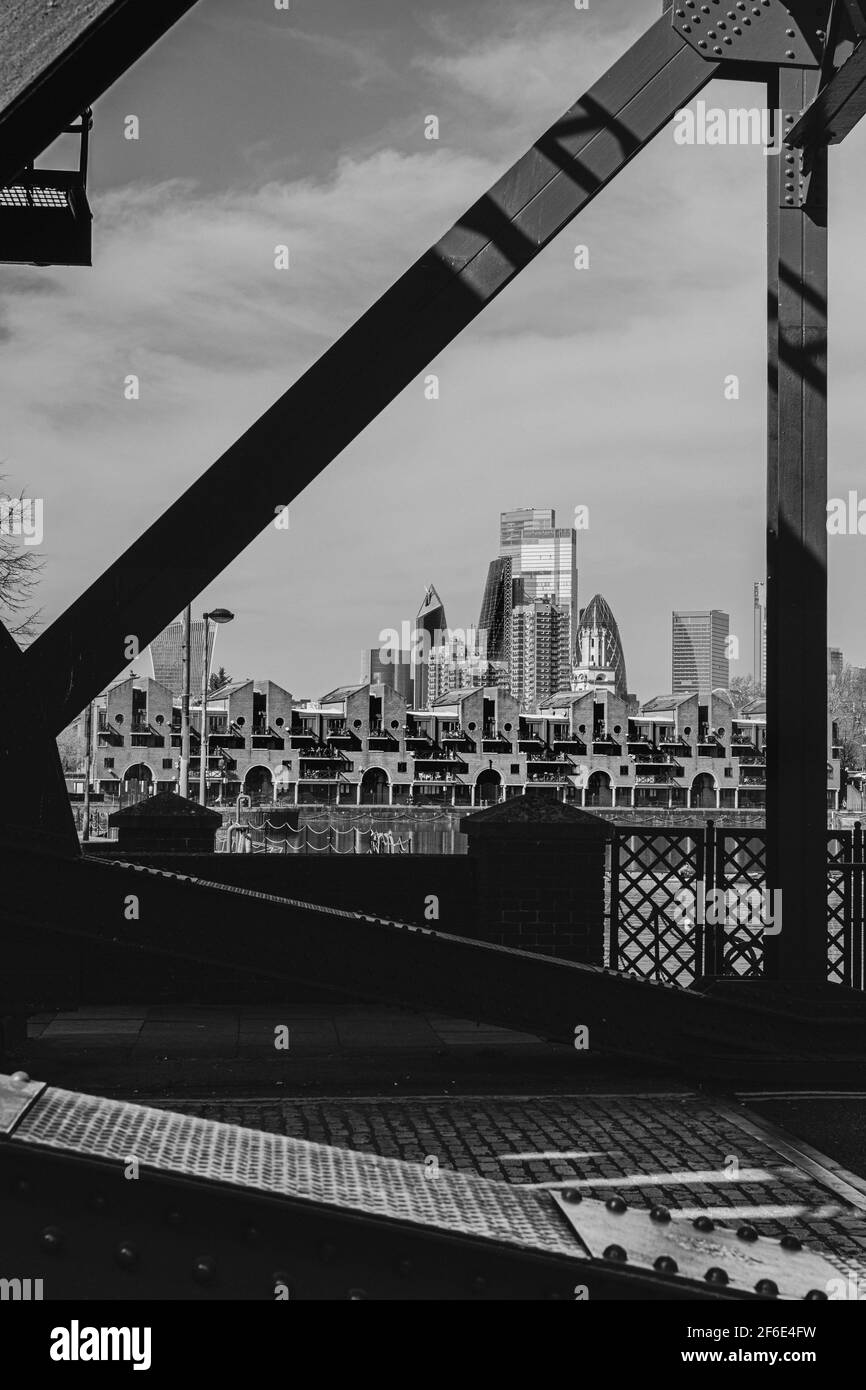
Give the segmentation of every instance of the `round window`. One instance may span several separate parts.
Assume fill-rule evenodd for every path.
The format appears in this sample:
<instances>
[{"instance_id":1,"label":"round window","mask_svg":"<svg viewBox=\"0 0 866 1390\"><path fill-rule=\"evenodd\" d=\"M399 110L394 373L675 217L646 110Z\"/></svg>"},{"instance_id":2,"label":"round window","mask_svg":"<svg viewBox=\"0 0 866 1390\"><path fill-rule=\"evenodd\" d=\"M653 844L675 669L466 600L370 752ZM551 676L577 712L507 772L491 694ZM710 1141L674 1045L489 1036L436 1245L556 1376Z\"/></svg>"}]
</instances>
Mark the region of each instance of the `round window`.
<instances>
[{"instance_id":1,"label":"round window","mask_svg":"<svg viewBox=\"0 0 866 1390\"><path fill-rule=\"evenodd\" d=\"M241 716L235 720L238 727L243 728L246 722L245 717Z\"/></svg>"},{"instance_id":2,"label":"round window","mask_svg":"<svg viewBox=\"0 0 866 1390\"><path fill-rule=\"evenodd\" d=\"M391 729L395 730L399 728L399 720L392 720L390 724Z\"/></svg>"},{"instance_id":3,"label":"round window","mask_svg":"<svg viewBox=\"0 0 866 1390\"><path fill-rule=\"evenodd\" d=\"M615 734L619 735L621 732L621 726L619 725L615 725L613 730Z\"/></svg>"},{"instance_id":4,"label":"round window","mask_svg":"<svg viewBox=\"0 0 866 1390\"><path fill-rule=\"evenodd\" d=\"M281 716L275 720L275 726L279 728L284 727L284 720Z\"/></svg>"},{"instance_id":5,"label":"round window","mask_svg":"<svg viewBox=\"0 0 866 1390\"><path fill-rule=\"evenodd\" d=\"M353 720L353 728L360 728L363 722L359 719Z\"/></svg>"},{"instance_id":6,"label":"round window","mask_svg":"<svg viewBox=\"0 0 866 1390\"><path fill-rule=\"evenodd\" d=\"M717 731L718 737L724 737L725 733L725 726L720 726Z\"/></svg>"},{"instance_id":7,"label":"round window","mask_svg":"<svg viewBox=\"0 0 866 1390\"><path fill-rule=\"evenodd\" d=\"M513 727L511 723L504 723L504 732L508 733L512 732Z\"/></svg>"},{"instance_id":8,"label":"round window","mask_svg":"<svg viewBox=\"0 0 866 1390\"><path fill-rule=\"evenodd\" d=\"M155 723L158 725L162 725L164 722L164 715L157 715L155 718Z\"/></svg>"},{"instance_id":9,"label":"round window","mask_svg":"<svg viewBox=\"0 0 866 1390\"><path fill-rule=\"evenodd\" d=\"M470 722L468 725L468 731L473 732L476 730L477 726L475 722Z\"/></svg>"},{"instance_id":10,"label":"round window","mask_svg":"<svg viewBox=\"0 0 866 1390\"><path fill-rule=\"evenodd\" d=\"M123 714L117 714L115 717L115 721L117 724L121 724L124 722L124 718Z\"/></svg>"},{"instance_id":11,"label":"round window","mask_svg":"<svg viewBox=\"0 0 866 1390\"><path fill-rule=\"evenodd\" d=\"M685 726L683 730L684 735L689 736L692 731L690 726Z\"/></svg>"},{"instance_id":12,"label":"round window","mask_svg":"<svg viewBox=\"0 0 866 1390\"><path fill-rule=\"evenodd\" d=\"M586 726L585 724L581 724L580 726L579 724L579 732L582 734L586 732Z\"/></svg>"}]
</instances>

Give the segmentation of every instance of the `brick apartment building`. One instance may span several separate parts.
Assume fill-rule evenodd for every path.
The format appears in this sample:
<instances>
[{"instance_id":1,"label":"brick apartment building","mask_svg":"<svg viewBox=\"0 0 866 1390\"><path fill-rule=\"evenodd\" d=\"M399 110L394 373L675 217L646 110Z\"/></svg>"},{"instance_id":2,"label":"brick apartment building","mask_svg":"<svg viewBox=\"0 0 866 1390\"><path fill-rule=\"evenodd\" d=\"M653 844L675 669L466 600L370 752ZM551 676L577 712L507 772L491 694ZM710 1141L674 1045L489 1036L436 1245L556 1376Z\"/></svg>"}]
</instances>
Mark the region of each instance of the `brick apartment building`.
<instances>
[{"instance_id":1,"label":"brick apartment building","mask_svg":"<svg viewBox=\"0 0 866 1390\"><path fill-rule=\"evenodd\" d=\"M539 715L520 714L519 703L504 688L490 687L448 692L429 709L415 710L388 684L377 682L333 690L317 704L294 705L291 694L273 682L244 681L228 686L208 698L208 802L232 804L242 792L258 802L283 804L485 805L542 785L560 799L582 807L752 809L764 806L766 770L766 721L762 700L735 714L728 692L716 689L704 701L696 694L656 697L636 712L609 687L557 693ZM113 687L97 704L93 775L96 789L109 798L173 789L178 785L181 737L179 704L165 686L150 678L130 678ZM839 807L839 756L828 742L827 797L831 809ZM192 710L190 788L198 788L200 710Z\"/></svg>"}]
</instances>

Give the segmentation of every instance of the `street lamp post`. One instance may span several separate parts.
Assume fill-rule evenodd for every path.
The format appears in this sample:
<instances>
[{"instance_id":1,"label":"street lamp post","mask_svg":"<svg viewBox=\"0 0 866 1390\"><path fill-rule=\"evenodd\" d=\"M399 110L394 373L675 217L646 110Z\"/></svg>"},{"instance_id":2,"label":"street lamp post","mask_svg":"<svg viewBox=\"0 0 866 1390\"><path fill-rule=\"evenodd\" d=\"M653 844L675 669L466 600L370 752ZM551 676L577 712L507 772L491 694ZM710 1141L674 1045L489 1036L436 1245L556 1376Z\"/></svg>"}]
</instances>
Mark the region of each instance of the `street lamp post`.
<instances>
[{"instance_id":1,"label":"street lamp post","mask_svg":"<svg viewBox=\"0 0 866 1390\"><path fill-rule=\"evenodd\" d=\"M208 756L207 698L209 679L209 623L224 624L233 620L234 614L226 609L215 609L209 613L205 612L202 617L204 622L201 703L199 805L206 806L206 780Z\"/></svg>"},{"instance_id":2,"label":"street lamp post","mask_svg":"<svg viewBox=\"0 0 866 1390\"><path fill-rule=\"evenodd\" d=\"M181 706L181 744L179 793L184 799L189 797L190 725L191 646L191 608L188 604L183 612L182 629L182 683Z\"/></svg>"}]
</instances>

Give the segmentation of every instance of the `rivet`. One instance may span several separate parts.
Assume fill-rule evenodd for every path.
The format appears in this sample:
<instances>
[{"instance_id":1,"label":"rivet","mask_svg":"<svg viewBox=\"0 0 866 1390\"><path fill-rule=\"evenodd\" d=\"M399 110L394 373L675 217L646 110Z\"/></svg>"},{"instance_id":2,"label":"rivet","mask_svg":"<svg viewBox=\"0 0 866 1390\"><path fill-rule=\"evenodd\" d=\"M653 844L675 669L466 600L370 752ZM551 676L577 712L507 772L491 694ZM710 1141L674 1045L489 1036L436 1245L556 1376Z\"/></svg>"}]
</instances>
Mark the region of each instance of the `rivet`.
<instances>
[{"instance_id":1,"label":"rivet","mask_svg":"<svg viewBox=\"0 0 866 1390\"><path fill-rule=\"evenodd\" d=\"M61 1231L55 1227L45 1227L41 1233L40 1238L40 1245L42 1249L49 1253L55 1254L59 1252L63 1245L63 1237Z\"/></svg>"},{"instance_id":2,"label":"rivet","mask_svg":"<svg viewBox=\"0 0 866 1390\"><path fill-rule=\"evenodd\" d=\"M754 1226L746 1224L737 1229L737 1234L738 1238L745 1241L752 1242L758 1240L758 1234Z\"/></svg>"},{"instance_id":3,"label":"rivet","mask_svg":"<svg viewBox=\"0 0 866 1390\"><path fill-rule=\"evenodd\" d=\"M795 59L795 53L792 49L785 52L788 59Z\"/></svg>"},{"instance_id":4,"label":"rivet","mask_svg":"<svg viewBox=\"0 0 866 1390\"><path fill-rule=\"evenodd\" d=\"M627 1254L623 1247L615 1244L611 1244L603 1251L603 1257L608 1260L616 1262L627 1262Z\"/></svg>"},{"instance_id":5,"label":"rivet","mask_svg":"<svg viewBox=\"0 0 866 1390\"><path fill-rule=\"evenodd\" d=\"M698 1230L704 1232L708 1232L714 1230L714 1223L711 1218L704 1216L698 1216L693 1222L693 1227Z\"/></svg>"},{"instance_id":6,"label":"rivet","mask_svg":"<svg viewBox=\"0 0 866 1390\"><path fill-rule=\"evenodd\" d=\"M790 37L795 37L795 31L789 27L786 31L786 35Z\"/></svg>"},{"instance_id":7,"label":"rivet","mask_svg":"<svg viewBox=\"0 0 866 1390\"><path fill-rule=\"evenodd\" d=\"M30 1079L29 1074L19 1070L11 1074L10 1080L13 1085L25 1085L29 1083Z\"/></svg>"},{"instance_id":8,"label":"rivet","mask_svg":"<svg viewBox=\"0 0 866 1390\"><path fill-rule=\"evenodd\" d=\"M683 32L687 33L691 33L691 26L687 24L682 26Z\"/></svg>"},{"instance_id":9,"label":"rivet","mask_svg":"<svg viewBox=\"0 0 866 1390\"><path fill-rule=\"evenodd\" d=\"M727 26L726 25L725 21L721 20L723 21L718 21L718 25L717 27L721 30L725 30Z\"/></svg>"},{"instance_id":10,"label":"rivet","mask_svg":"<svg viewBox=\"0 0 866 1390\"><path fill-rule=\"evenodd\" d=\"M798 1251L802 1250L802 1242L798 1237L791 1235L785 1235L779 1241L781 1248L790 1251Z\"/></svg>"},{"instance_id":11,"label":"rivet","mask_svg":"<svg viewBox=\"0 0 866 1390\"><path fill-rule=\"evenodd\" d=\"M721 47L715 46L713 50L715 54L720 55L721 55L722 51Z\"/></svg>"},{"instance_id":12,"label":"rivet","mask_svg":"<svg viewBox=\"0 0 866 1390\"><path fill-rule=\"evenodd\" d=\"M742 34L742 29L738 26L734 26L734 31L733 29L734 34L738 36Z\"/></svg>"},{"instance_id":13,"label":"rivet","mask_svg":"<svg viewBox=\"0 0 866 1390\"><path fill-rule=\"evenodd\" d=\"M192 1269L192 1276L195 1281L199 1283L204 1284L212 1282L215 1274L215 1262L211 1257L205 1256L200 1256L194 1261Z\"/></svg>"},{"instance_id":14,"label":"rivet","mask_svg":"<svg viewBox=\"0 0 866 1390\"><path fill-rule=\"evenodd\" d=\"M88 1205L91 1210L98 1211L103 1211L106 1207L107 1204L106 1199L102 1194L93 1194L88 1201Z\"/></svg>"},{"instance_id":15,"label":"rivet","mask_svg":"<svg viewBox=\"0 0 866 1390\"><path fill-rule=\"evenodd\" d=\"M563 1193L563 1200L569 1204L579 1204L582 1200L582 1194L578 1191L574 1189L566 1189Z\"/></svg>"},{"instance_id":16,"label":"rivet","mask_svg":"<svg viewBox=\"0 0 866 1390\"><path fill-rule=\"evenodd\" d=\"M334 1245L330 1243L323 1243L320 1248L320 1257L323 1263L330 1263L334 1260L336 1253L336 1249Z\"/></svg>"},{"instance_id":17,"label":"rivet","mask_svg":"<svg viewBox=\"0 0 866 1390\"><path fill-rule=\"evenodd\" d=\"M794 124L794 119L793 115L788 114L785 118L786 123L790 124Z\"/></svg>"},{"instance_id":18,"label":"rivet","mask_svg":"<svg viewBox=\"0 0 866 1390\"><path fill-rule=\"evenodd\" d=\"M625 1200L620 1196L613 1196L606 1201L605 1205L608 1210L616 1214L622 1214L628 1209Z\"/></svg>"},{"instance_id":19,"label":"rivet","mask_svg":"<svg viewBox=\"0 0 866 1390\"><path fill-rule=\"evenodd\" d=\"M404 1278L409 1276L412 1272L412 1264L410 1260L405 1258L400 1260L397 1267L399 1275Z\"/></svg>"},{"instance_id":20,"label":"rivet","mask_svg":"<svg viewBox=\"0 0 866 1390\"><path fill-rule=\"evenodd\" d=\"M707 45L706 41L701 40L698 44L699 48L706 49Z\"/></svg>"},{"instance_id":21,"label":"rivet","mask_svg":"<svg viewBox=\"0 0 866 1390\"><path fill-rule=\"evenodd\" d=\"M677 17L681 18L685 18L685 12L682 8L676 11Z\"/></svg>"},{"instance_id":22,"label":"rivet","mask_svg":"<svg viewBox=\"0 0 866 1390\"><path fill-rule=\"evenodd\" d=\"M762 1279L755 1285L756 1292L765 1296L774 1297L778 1295L778 1287L773 1280L767 1279Z\"/></svg>"},{"instance_id":23,"label":"rivet","mask_svg":"<svg viewBox=\"0 0 866 1390\"><path fill-rule=\"evenodd\" d=\"M717 37L717 33L713 30L708 32L708 37L714 41Z\"/></svg>"},{"instance_id":24,"label":"rivet","mask_svg":"<svg viewBox=\"0 0 866 1390\"><path fill-rule=\"evenodd\" d=\"M816 1289L812 1289L805 1296L806 1301L824 1301L828 1300L828 1294L824 1291Z\"/></svg>"},{"instance_id":25,"label":"rivet","mask_svg":"<svg viewBox=\"0 0 866 1390\"><path fill-rule=\"evenodd\" d=\"M658 1272L674 1274L678 1272L678 1266L676 1261L672 1257L665 1255L661 1255L655 1261L653 1266Z\"/></svg>"},{"instance_id":26,"label":"rivet","mask_svg":"<svg viewBox=\"0 0 866 1390\"><path fill-rule=\"evenodd\" d=\"M487 1281L485 1277L479 1275L472 1278L472 1287L474 1291L479 1292L485 1291L487 1287Z\"/></svg>"},{"instance_id":27,"label":"rivet","mask_svg":"<svg viewBox=\"0 0 866 1390\"><path fill-rule=\"evenodd\" d=\"M705 1281L711 1283L722 1285L728 1284L729 1278L725 1270L719 1267L711 1267L705 1275Z\"/></svg>"},{"instance_id":28,"label":"rivet","mask_svg":"<svg viewBox=\"0 0 866 1390\"><path fill-rule=\"evenodd\" d=\"M660 1223L668 1223L671 1219L670 1211L666 1208L662 1206L654 1206L650 1212L650 1219L655 1222Z\"/></svg>"},{"instance_id":29,"label":"rivet","mask_svg":"<svg viewBox=\"0 0 866 1390\"><path fill-rule=\"evenodd\" d=\"M17 1195L23 1197L29 1196L32 1190L30 1182L26 1179L21 1178L16 1180L14 1184L14 1190Z\"/></svg>"},{"instance_id":30,"label":"rivet","mask_svg":"<svg viewBox=\"0 0 866 1390\"><path fill-rule=\"evenodd\" d=\"M787 196L785 202L786 200L786 204L793 204L794 200L792 196Z\"/></svg>"},{"instance_id":31,"label":"rivet","mask_svg":"<svg viewBox=\"0 0 866 1390\"><path fill-rule=\"evenodd\" d=\"M731 45L733 40L729 37L725 37L723 42L727 45Z\"/></svg>"},{"instance_id":32,"label":"rivet","mask_svg":"<svg viewBox=\"0 0 866 1390\"><path fill-rule=\"evenodd\" d=\"M368 1297L365 1291L356 1288L348 1291L347 1297L348 1301L366 1301Z\"/></svg>"},{"instance_id":33,"label":"rivet","mask_svg":"<svg viewBox=\"0 0 866 1390\"><path fill-rule=\"evenodd\" d=\"M260 1238L260 1231L256 1227L251 1225L245 1228L244 1233L244 1240L249 1244L254 1244L258 1242Z\"/></svg>"},{"instance_id":34,"label":"rivet","mask_svg":"<svg viewBox=\"0 0 866 1390\"><path fill-rule=\"evenodd\" d=\"M175 1228L182 1224L182 1215L177 1209L172 1209L167 1211L165 1219L168 1225Z\"/></svg>"},{"instance_id":35,"label":"rivet","mask_svg":"<svg viewBox=\"0 0 866 1390\"><path fill-rule=\"evenodd\" d=\"M123 1243L115 1250L115 1257L119 1266L126 1269L131 1269L137 1266L139 1262L139 1255L137 1249L132 1245L128 1243Z\"/></svg>"}]
</instances>

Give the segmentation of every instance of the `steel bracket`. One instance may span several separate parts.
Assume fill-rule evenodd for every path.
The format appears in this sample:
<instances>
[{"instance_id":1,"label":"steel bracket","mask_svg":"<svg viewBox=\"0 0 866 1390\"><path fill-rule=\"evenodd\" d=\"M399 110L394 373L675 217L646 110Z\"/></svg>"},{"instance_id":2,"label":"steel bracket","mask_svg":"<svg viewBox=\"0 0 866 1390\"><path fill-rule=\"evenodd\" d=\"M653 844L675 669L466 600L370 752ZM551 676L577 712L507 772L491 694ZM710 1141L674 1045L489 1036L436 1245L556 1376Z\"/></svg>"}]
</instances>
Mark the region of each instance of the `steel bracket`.
<instances>
[{"instance_id":1,"label":"steel bracket","mask_svg":"<svg viewBox=\"0 0 866 1390\"><path fill-rule=\"evenodd\" d=\"M816 68L821 65L831 0L743 0L674 0L671 23L678 35L702 56L715 63L728 61L762 66Z\"/></svg>"},{"instance_id":2,"label":"steel bracket","mask_svg":"<svg viewBox=\"0 0 866 1390\"><path fill-rule=\"evenodd\" d=\"M593 1261L608 1261L665 1277L726 1290L733 1296L754 1296L785 1300L825 1297L828 1283L838 1273L820 1254L803 1248L798 1240L786 1236L780 1241L758 1236L753 1226L742 1221L736 1230L720 1228L707 1216L691 1221L659 1206L648 1212L628 1207L622 1198L609 1199L604 1205L597 1201L582 1201L579 1192L569 1189L551 1194Z\"/></svg>"}]
</instances>

